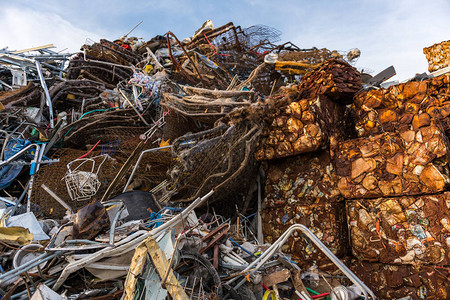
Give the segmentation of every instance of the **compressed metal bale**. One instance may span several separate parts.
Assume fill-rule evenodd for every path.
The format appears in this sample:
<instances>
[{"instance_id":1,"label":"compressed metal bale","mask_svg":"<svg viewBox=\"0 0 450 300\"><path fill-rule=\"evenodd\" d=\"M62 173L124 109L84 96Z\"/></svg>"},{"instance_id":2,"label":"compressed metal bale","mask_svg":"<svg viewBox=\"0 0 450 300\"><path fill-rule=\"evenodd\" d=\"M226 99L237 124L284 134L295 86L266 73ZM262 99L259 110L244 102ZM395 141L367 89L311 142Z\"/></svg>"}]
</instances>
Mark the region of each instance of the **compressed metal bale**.
<instances>
[{"instance_id":1,"label":"compressed metal bale","mask_svg":"<svg viewBox=\"0 0 450 300\"><path fill-rule=\"evenodd\" d=\"M429 80L409 82L392 86L386 89L381 89L366 91L355 95L352 109L355 119L355 126L358 136L363 137L379 134L385 132L392 132L412 128L416 129L425 123L429 123L431 119L434 119L442 125L444 130L448 133L450 132L450 120L447 118L450 114L450 99L449 95L450 87L450 75L446 74Z\"/></svg>"},{"instance_id":2,"label":"compressed metal bale","mask_svg":"<svg viewBox=\"0 0 450 300\"><path fill-rule=\"evenodd\" d=\"M449 299L450 295L449 269L445 268L441 268L433 266L397 265L363 262L354 260L350 265L350 269L370 288L379 299ZM409 298L401 298L403 297L411 297Z\"/></svg>"},{"instance_id":3,"label":"compressed metal bale","mask_svg":"<svg viewBox=\"0 0 450 300\"><path fill-rule=\"evenodd\" d=\"M424 47L423 52L428 60L428 68L429 72L433 72L446 67L450 66L450 40L444 41L425 48Z\"/></svg>"},{"instance_id":4,"label":"compressed metal bale","mask_svg":"<svg viewBox=\"0 0 450 300\"><path fill-rule=\"evenodd\" d=\"M266 198L265 203L266 207L278 207L289 204L299 204L330 203L337 202L344 199L337 188L337 179L328 151L322 151L317 153L307 154L297 156L280 160L268 161L267 174L265 188L265 192Z\"/></svg>"},{"instance_id":5,"label":"compressed metal bale","mask_svg":"<svg viewBox=\"0 0 450 300\"><path fill-rule=\"evenodd\" d=\"M448 139L437 124L431 121L428 125L415 130L408 130L392 133L386 133L366 138L360 138L336 143L332 148L333 162L339 179L338 188L345 198L349 199L372 198L407 195L416 195L443 192L449 184L449 176L448 157L449 147Z\"/></svg>"},{"instance_id":6,"label":"compressed metal bale","mask_svg":"<svg viewBox=\"0 0 450 300\"><path fill-rule=\"evenodd\" d=\"M315 151L322 148L327 148L331 139L339 139L346 134L345 127L345 106L339 104L324 96L319 96L313 98L296 100L283 107L273 110L269 117L272 121L270 125L266 127L257 148L256 155L256 160L268 160L296 155Z\"/></svg>"},{"instance_id":7,"label":"compressed metal bale","mask_svg":"<svg viewBox=\"0 0 450 300\"><path fill-rule=\"evenodd\" d=\"M371 200L357 200L347 201L347 213L351 245L353 254L360 259L385 263L412 264L433 264L448 265L450 261L450 192L440 194L419 196L407 196L396 198L383 198Z\"/></svg>"},{"instance_id":8,"label":"compressed metal bale","mask_svg":"<svg viewBox=\"0 0 450 300\"><path fill-rule=\"evenodd\" d=\"M362 87L362 83L360 74L356 69L343 60L331 59L323 63L317 68L304 76L300 84L301 96L305 98L314 97L321 95L325 95L337 102L347 104L352 103L352 99L355 93L359 91Z\"/></svg>"},{"instance_id":9,"label":"compressed metal bale","mask_svg":"<svg viewBox=\"0 0 450 300\"><path fill-rule=\"evenodd\" d=\"M427 96L428 85L426 81L421 82L410 82L389 87L388 89L383 89L371 90L357 94L354 98L354 102L352 106L355 115L356 123L355 127L359 136L367 136L409 128L412 123L413 116L420 113L422 103Z\"/></svg>"},{"instance_id":10,"label":"compressed metal bale","mask_svg":"<svg viewBox=\"0 0 450 300\"><path fill-rule=\"evenodd\" d=\"M438 120L448 135L450 132L450 74L446 74L435 78L432 78L429 82L428 96L429 98L423 111Z\"/></svg>"},{"instance_id":11,"label":"compressed metal bale","mask_svg":"<svg viewBox=\"0 0 450 300\"><path fill-rule=\"evenodd\" d=\"M262 209L263 231L266 242L271 243L275 242L291 225L298 223L305 225L338 257L342 257L347 253L348 243L344 203L321 203L309 205L291 204L280 207ZM299 263L299 265L304 267L312 264L325 265L329 265L329 259L308 239L303 237L301 233L295 232L288 240L281 249L282 252L291 255L293 260Z\"/></svg>"}]
</instances>

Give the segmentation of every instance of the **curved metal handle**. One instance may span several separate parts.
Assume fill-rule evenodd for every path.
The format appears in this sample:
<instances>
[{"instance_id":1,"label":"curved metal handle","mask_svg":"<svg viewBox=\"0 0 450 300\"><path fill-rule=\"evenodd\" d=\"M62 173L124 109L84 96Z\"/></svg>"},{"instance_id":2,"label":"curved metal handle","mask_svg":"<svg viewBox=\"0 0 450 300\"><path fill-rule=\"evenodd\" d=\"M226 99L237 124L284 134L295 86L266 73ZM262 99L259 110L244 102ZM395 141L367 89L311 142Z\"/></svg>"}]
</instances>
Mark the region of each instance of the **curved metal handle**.
<instances>
[{"instance_id":1,"label":"curved metal handle","mask_svg":"<svg viewBox=\"0 0 450 300\"><path fill-rule=\"evenodd\" d=\"M303 233L326 255L348 278L363 292L365 299L369 299L369 294L372 299L376 299L374 293L345 265L324 245L320 239L303 224L294 224L285 231L264 253L244 269L244 273L246 270L250 274L254 273L265 264L268 259L269 259L283 246L294 231L299 230ZM232 289L236 289L245 283L246 279L244 278ZM235 281L239 277L235 277L227 282L227 285Z\"/></svg>"}]
</instances>

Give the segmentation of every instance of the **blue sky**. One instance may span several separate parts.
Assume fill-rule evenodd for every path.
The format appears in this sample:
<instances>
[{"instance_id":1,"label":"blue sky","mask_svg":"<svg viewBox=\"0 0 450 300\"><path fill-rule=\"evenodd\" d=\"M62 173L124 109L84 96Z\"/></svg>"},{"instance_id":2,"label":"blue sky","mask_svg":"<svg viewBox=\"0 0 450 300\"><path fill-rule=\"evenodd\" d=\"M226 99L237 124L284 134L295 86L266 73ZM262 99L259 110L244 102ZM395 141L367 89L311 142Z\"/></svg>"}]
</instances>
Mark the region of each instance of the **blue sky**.
<instances>
[{"instance_id":1,"label":"blue sky","mask_svg":"<svg viewBox=\"0 0 450 300\"><path fill-rule=\"evenodd\" d=\"M30 1L20 0L10 1L0 0L0 48L7 46L11 49L21 49L51 43L55 44L59 50L66 48L75 52L87 39L97 40L101 38L114 39L123 35L140 21L145 21L133 34L147 40L158 34L163 34L170 30L181 39L192 35L208 18L218 27L231 21L236 25L247 27L257 24L264 24L282 31L282 41L290 41L302 48L318 47L344 51L355 47L360 49L362 54L356 66L376 73L391 65L395 65L398 75L394 78L401 81L420 73L427 71L427 63L422 48L450 38L450 1L446 0L419 1L415 0L384 0L374 1L362 0L324 1L320 0L272 1L263 0L195 1L187 0L135 1L101 0L70 0L66 1L52 0Z\"/></svg>"}]
</instances>

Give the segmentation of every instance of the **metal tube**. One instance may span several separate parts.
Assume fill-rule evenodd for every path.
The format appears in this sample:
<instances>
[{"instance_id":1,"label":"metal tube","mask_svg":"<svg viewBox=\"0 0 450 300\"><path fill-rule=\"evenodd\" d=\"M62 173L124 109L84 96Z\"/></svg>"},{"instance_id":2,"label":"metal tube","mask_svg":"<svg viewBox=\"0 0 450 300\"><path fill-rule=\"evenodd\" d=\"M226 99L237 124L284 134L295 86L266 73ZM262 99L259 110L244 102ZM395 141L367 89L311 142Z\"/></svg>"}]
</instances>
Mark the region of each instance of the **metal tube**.
<instances>
[{"instance_id":1,"label":"metal tube","mask_svg":"<svg viewBox=\"0 0 450 300\"><path fill-rule=\"evenodd\" d=\"M261 256L250 264L244 271L249 271L250 275L256 272L269 259L285 244L287 240L295 230L300 230L330 259L364 294L365 298L368 299L368 293L373 299L377 299L376 298L372 291L349 269L322 243L320 239L319 239L305 226L301 224L294 224L281 235L279 239L272 244ZM233 289L237 289L245 283L246 279L244 277ZM234 282L238 277L228 280L227 284ZM253 269L250 271L248 270Z\"/></svg>"},{"instance_id":2,"label":"metal tube","mask_svg":"<svg viewBox=\"0 0 450 300\"><path fill-rule=\"evenodd\" d=\"M109 245L112 247L114 247L114 234L116 225L118 221L120 215L125 208L124 204L123 203L119 203L120 206L114 217L113 221L111 225L109 239Z\"/></svg>"},{"instance_id":3,"label":"metal tube","mask_svg":"<svg viewBox=\"0 0 450 300\"><path fill-rule=\"evenodd\" d=\"M24 264L1 275L0 276L0 283L8 280L30 269L39 265L43 262L50 260L59 255L61 253L48 254L50 253L45 253L29 261Z\"/></svg>"},{"instance_id":4,"label":"metal tube","mask_svg":"<svg viewBox=\"0 0 450 300\"><path fill-rule=\"evenodd\" d=\"M11 211L10 216L12 216L14 215L17 208L20 204L23 199L27 193L27 192L29 185L30 182L28 180L28 183L26 185L24 190L21 195L16 202L14 207L13 207Z\"/></svg>"},{"instance_id":5,"label":"metal tube","mask_svg":"<svg viewBox=\"0 0 450 300\"><path fill-rule=\"evenodd\" d=\"M3 145L2 148L0 156L0 160L3 160L4 152L5 150L10 137L10 136L7 131L3 130L0 129L0 133L1 132L5 134L5 140Z\"/></svg>"},{"instance_id":6,"label":"metal tube","mask_svg":"<svg viewBox=\"0 0 450 300\"><path fill-rule=\"evenodd\" d=\"M6 165L13 161L17 160L20 156L30 149L32 148L36 148L36 153L38 153L40 148L39 145L35 144L30 144L9 158L0 162L0 167L4 165Z\"/></svg>"},{"instance_id":7,"label":"metal tube","mask_svg":"<svg viewBox=\"0 0 450 300\"><path fill-rule=\"evenodd\" d=\"M70 206L65 202L57 195L44 184L41 184L41 187L51 196L60 204L67 210L72 214L74 213L74 212Z\"/></svg>"},{"instance_id":8,"label":"metal tube","mask_svg":"<svg viewBox=\"0 0 450 300\"><path fill-rule=\"evenodd\" d=\"M261 182L261 175L259 172L257 179L258 202L257 203L257 239L259 244L261 245L265 242L264 241L262 226L262 218L261 214L262 208L262 201Z\"/></svg>"},{"instance_id":9,"label":"metal tube","mask_svg":"<svg viewBox=\"0 0 450 300\"><path fill-rule=\"evenodd\" d=\"M53 112L52 103L50 95L42 72L41 66L39 61L37 60L35 60L36 67L41 84L41 85L44 90L47 102L47 106L49 107L50 128L54 129Z\"/></svg>"},{"instance_id":10,"label":"metal tube","mask_svg":"<svg viewBox=\"0 0 450 300\"><path fill-rule=\"evenodd\" d=\"M32 191L34 180L35 175L37 171L39 168L39 163L43 154L39 145L36 145L36 148L35 155L30 167L30 178L28 187L27 202L27 212L31 212L31 201Z\"/></svg>"},{"instance_id":11,"label":"metal tube","mask_svg":"<svg viewBox=\"0 0 450 300\"><path fill-rule=\"evenodd\" d=\"M128 180L123 190L123 192L126 192L127 189L130 184L132 179L134 176L138 166L140 163L142 159L144 154L147 153L160 150L171 148L174 146L172 145L168 145L170 146L166 146L155 148L153 148L142 151L136 163Z\"/></svg>"}]
</instances>

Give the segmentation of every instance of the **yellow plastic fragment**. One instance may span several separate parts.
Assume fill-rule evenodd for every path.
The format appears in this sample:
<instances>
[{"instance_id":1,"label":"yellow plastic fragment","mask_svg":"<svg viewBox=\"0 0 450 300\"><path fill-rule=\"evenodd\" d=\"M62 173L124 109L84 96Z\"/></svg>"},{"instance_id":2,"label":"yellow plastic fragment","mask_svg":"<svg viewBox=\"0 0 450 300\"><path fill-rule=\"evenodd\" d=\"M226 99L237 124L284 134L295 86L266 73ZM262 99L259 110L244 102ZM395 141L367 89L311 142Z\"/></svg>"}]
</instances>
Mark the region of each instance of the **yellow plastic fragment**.
<instances>
[{"instance_id":1,"label":"yellow plastic fragment","mask_svg":"<svg viewBox=\"0 0 450 300\"><path fill-rule=\"evenodd\" d=\"M14 245L18 246L30 244L33 239L33 235L27 228L19 227L0 227L0 241L11 245Z\"/></svg>"}]
</instances>

